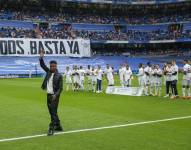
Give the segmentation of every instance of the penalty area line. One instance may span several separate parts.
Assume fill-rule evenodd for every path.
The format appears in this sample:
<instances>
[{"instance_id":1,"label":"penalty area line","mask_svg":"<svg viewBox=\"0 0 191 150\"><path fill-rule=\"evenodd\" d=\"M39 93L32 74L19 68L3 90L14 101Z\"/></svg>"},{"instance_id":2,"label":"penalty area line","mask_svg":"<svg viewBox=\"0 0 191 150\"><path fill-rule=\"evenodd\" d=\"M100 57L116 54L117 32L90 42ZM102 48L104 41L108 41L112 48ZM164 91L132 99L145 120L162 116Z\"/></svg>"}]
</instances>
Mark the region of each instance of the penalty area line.
<instances>
[{"instance_id":1,"label":"penalty area line","mask_svg":"<svg viewBox=\"0 0 191 150\"><path fill-rule=\"evenodd\" d=\"M53 135L59 135L75 133L86 132L91 131L102 130L107 129L120 128L131 126L135 126L139 125L150 124L156 123L165 122L176 120L188 119L191 118L191 116L184 116L182 117L177 117L164 119L156 120L147 121L131 123L118 125L106 126L93 128L81 129L68 131L58 132L57 132ZM31 139L40 137L44 137L48 135L46 134L40 134L36 135L33 135L20 137L10 138L0 139L0 143L4 142L15 141L27 139Z\"/></svg>"}]
</instances>

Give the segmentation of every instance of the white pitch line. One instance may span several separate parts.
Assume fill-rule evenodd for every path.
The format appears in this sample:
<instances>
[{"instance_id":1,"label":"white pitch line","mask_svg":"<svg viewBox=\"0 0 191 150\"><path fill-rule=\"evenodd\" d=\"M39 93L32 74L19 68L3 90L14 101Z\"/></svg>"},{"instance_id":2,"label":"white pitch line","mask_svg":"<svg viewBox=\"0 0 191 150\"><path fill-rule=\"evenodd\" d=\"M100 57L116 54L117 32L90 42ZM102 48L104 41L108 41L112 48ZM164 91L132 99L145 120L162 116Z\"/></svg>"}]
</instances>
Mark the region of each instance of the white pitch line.
<instances>
[{"instance_id":1,"label":"white pitch line","mask_svg":"<svg viewBox=\"0 0 191 150\"><path fill-rule=\"evenodd\" d=\"M171 121L175 120L179 120L191 118L191 116L185 116L183 117L179 117L171 118L156 120L150 121L146 121L142 122L132 123L117 125L110 126L100 127L95 128L83 129L75 130L60 132L55 133L54 135L60 135L64 134L77 133L82 132L93 131L107 129L119 128L131 126L141 125L148 124L163 122ZM21 137L11 138L4 139L0 139L0 143L3 142L14 141L26 139L30 139L40 137L44 137L48 135L46 134L40 134L38 135L25 136Z\"/></svg>"}]
</instances>

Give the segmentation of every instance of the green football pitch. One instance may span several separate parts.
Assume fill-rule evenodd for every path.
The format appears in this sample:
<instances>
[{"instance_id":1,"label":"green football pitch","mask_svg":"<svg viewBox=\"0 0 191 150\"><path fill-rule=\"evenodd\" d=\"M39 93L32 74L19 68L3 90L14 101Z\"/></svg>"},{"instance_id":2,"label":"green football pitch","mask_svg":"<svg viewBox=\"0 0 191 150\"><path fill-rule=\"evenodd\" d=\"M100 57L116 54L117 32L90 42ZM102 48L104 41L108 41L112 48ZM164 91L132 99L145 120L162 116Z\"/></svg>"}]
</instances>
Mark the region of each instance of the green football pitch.
<instances>
[{"instance_id":1,"label":"green football pitch","mask_svg":"<svg viewBox=\"0 0 191 150\"><path fill-rule=\"evenodd\" d=\"M108 95L104 93L99 94L88 92L69 92L63 91L60 101L59 110L58 109L61 122L64 128L64 133L50 137L44 136L47 132L48 126L50 120L46 104L46 93L41 90L40 85L41 87L42 78L34 78L30 79L0 79L0 150L78 150L191 150L191 101L180 99L173 100L161 97L135 97L115 95ZM12 141L5 141L8 139L12 139L14 138L19 138ZM136 85L136 76L133 81L133 85ZM179 92L181 95L181 86L179 83ZM27 137L32 136L29 138L22 139L22 137ZM119 80L115 82L119 85ZM104 80L104 89L106 86Z\"/></svg>"}]
</instances>

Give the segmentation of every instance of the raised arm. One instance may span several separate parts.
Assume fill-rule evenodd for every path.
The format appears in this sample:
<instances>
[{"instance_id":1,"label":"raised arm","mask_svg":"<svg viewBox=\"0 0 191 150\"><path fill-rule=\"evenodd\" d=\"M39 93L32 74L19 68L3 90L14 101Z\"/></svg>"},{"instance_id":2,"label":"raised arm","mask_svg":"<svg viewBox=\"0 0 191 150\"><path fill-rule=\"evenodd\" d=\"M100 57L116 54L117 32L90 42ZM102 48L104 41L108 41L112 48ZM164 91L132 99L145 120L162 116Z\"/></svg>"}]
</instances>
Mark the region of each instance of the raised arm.
<instances>
[{"instance_id":1,"label":"raised arm","mask_svg":"<svg viewBox=\"0 0 191 150\"><path fill-rule=\"evenodd\" d=\"M49 69L46 65L43 59L44 55L44 52L42 51L40 52L40 56L39 60L41 68L46 72L50 71L49 70Z\"/></svg>"}]
</instances>

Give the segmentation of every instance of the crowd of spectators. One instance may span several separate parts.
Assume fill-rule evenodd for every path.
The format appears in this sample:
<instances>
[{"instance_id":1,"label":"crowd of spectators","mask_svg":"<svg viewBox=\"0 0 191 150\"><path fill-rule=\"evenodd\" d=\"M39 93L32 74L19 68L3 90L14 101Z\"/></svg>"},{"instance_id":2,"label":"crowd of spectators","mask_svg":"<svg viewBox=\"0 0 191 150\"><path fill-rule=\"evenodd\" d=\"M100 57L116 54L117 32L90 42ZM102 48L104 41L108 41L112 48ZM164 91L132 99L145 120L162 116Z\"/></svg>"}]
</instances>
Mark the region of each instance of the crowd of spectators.
<instances>
[{"instance_id":1,"label":"crowd of spectators","mask_svg":"<svg viewBox=\"0 0 191 150\"><path fill-rule=\"evenodd\" d=\"M173 32L161 30L146 32L137 31L133 30L130 30L125 33L111 31L109 32L99 32L81 31L77 31L75 32L77 37L87 38L93 40L117 40L115 41L121 40L136 41L140 41L145 42L143 41L160 40L175 40L181 38L191 38L191 30L189 30L182 32Z\"/></svg>"},{"instance_id":2,"label":"crowd of spectators","mask_svg":"<svg viewBox=\"0 0 191 150\"><path fill-rule=\"evenodd\" d=\"M60 39L64 39L75 38L75 36L72 31L70 26L62 26L64 27L60 30L54 30L50 28L45 29L43 28L38 28L38 27L34 29L28 29L16 28L12 28L8 27L0 28L0 37L3 38L9 37L10 38L45 38Z\"/></svg>"},{"instance_id":3,"label":"crowd of spectators","mask_svg":"<svg viewBox=\"0 0 191 150\"><path fill-rule=\"evenodd\" d=\"M101 56L119 56L121 55L129 57L139 57L137 56L145 57L158 56L156 57L171 56L190 56L191 54L191 49L177 48L169 48L159 49L161 48L153 49L147 48L131 49L126 49L125 51L120 49L112 49L112 47L110 51L106 50L108 49L94 50L93 53L94 55Z\"/></svg>"},{"instance_id":4,"label":"crowd of spectators","mask_svg":"<svg viewBox=\"0 0 191 150\"><path fill-rule=\"evenodd\" d=\"M132 30L122 31L115 29L112 31L98 31L78 30L74 30L71 25L71 23L86 23L109 24L118 24L122 23L127 24L147 24L164 23L186 21L191 21L191 14L189 13L185 15L176 15L165 16L161 15L156 16L153 14L137 18L132 16L131 17L125 16L113 16L93 14L75 14L75 15L68 13L56 13L28 11L23 12L21 11L15 11L1 10L0 15L0 19L11 20L34 21L43 21L41 22L47 21L49 26L45 28L37 26L35 29L28 29L14 28L6 27L0 28L0 37L25 38L45 38L62 39L79 38L83 38L97 41L100 40L117 40L139 41L162 40L173 40L181 38L191 38L191 30L182 30L174 31L164 30L144 31ZM59 22L63 24L59 29L52 28L51 23L57 23Z\"/></svg>"},{"instance_id":5,"label":"crowd of spectators","mask_svg":"<svg viewBox=\"0 0 191 150\"><path fill-rule=\"evenodd\" d=\"M88 31L86 30L76 31L71 28L71 26L65 26L60 30L54 30L50 28L46 29L41 29L37 28L33 30L26 29L6 28L1 28L0 31L0 37L25 38L45 38L62 39L81 38L88 39L96 41L101 40L114 40L118 41L118 40L139 41L162 40L173 40L183 38L191 38L191 30L177 31L172 32L167 30L158 30L146 32L133 30L129 30L125 33L118 31L101 32L99 31Z\"/></svg>"},{"instance_id":6,"label":"crowd of spectators","mask_svg":"<svg viewBox=\"0 0 191 150\"><path fill-rule=\"evenodd\" d=\"M120 16L108 15L101 15L89 13L90 14L86 13L73 14L64 12L60 13L39 12L35 12L25 11L26 12L18 11L9 11L1 10L0 15L0 19L16 20L33 21L45 21L52 22L73 23L80 23L109 24L154 24L159 23L180 22L184 22L191 21L191 15L190 13L186 13L183 15L178 15L176 14L172 15L164 14L166 15L160 14L150 14L139 16L131 16L124 15Z\"/></svg>"}]
</instances>

